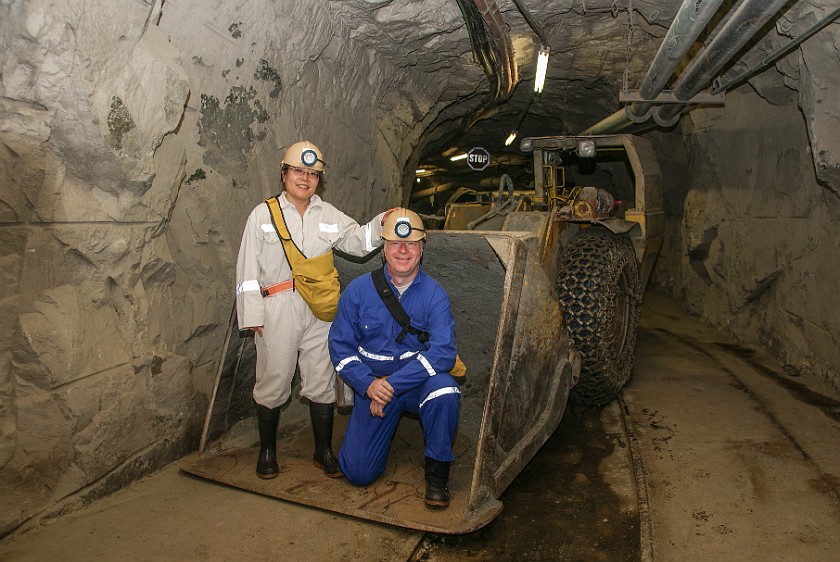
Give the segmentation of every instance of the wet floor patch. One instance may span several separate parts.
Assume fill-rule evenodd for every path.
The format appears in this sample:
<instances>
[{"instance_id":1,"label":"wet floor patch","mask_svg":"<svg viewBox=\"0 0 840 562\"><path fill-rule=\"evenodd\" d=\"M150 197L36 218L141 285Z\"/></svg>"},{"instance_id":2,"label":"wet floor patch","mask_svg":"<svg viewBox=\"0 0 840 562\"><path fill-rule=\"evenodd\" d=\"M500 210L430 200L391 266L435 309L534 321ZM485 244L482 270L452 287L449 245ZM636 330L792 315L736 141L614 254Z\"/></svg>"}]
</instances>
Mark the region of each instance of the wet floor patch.
<instances>
[{"instance_id":1,"label":"wet floor patch","mask_svg":"<svg viewBox=\"0 0 840 562\"><path fill-rule=\"evenodd\" d=\"M580 561L640 561L640 541L638 511L622 509L619 499L600 474L599 465L616 449L618 437L605 431L599 409L585 409L571 404L559 428L500 498L505 505L501 515L487 526L477 532L461 536L427 534L410 560L432 562L504 560L575 562Z\"/></svg>"}]
</instances>

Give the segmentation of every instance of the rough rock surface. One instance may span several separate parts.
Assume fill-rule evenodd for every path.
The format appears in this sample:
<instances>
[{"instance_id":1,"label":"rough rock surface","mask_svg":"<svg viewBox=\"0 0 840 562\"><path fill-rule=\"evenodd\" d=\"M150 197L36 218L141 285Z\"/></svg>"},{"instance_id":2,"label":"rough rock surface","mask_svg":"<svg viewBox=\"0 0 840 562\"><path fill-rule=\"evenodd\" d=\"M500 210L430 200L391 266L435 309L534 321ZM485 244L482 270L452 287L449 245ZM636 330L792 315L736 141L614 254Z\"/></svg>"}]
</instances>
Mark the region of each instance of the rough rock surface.
<instances>
[{"instance_id":1,"label":"rough rock surface","mask_svg":"<svg viewBox=\"0 0 840 562\"><path fill-rule=\"evenodd\" d=\"M0 533L107 493L195 447L232 305L232 276L242 225L251 207L278 190L279 157L287 144L306 137L320 145L329 166L323 196L359 220L407 199L416 166L427 155L451 146L461 125L486 101L487 80L473 57L462 14L455 1L266 0L8 0L0 4L0 310L8 328L0 334L0 497ZM692 311L746 340L763 343L797 370L810 369L837 383L837 318L831 313L829 292L836 283L840 177L838 25L830 26L728 100L726 108L694 111L682 132L662 135L659 152L669 181L670 238L658 266L657 283L683 296ZM575 132L616 110L624 76L636 87L664 36L679 0L525 2L545 31L554 55L546 90L523 124L531 135ZM528 99L538 41L512 3L499 1L520 68L521 83L508 104L488 109L465 141L502 139ZM832 0L796 2L748 57L753 62L799 33L835 6Z\"/></svg>"},{"instance_id":2,"label":"rough rock surface","mask_svg":"<svg viewBox=\"0 0 840 562\"><path fill-rule=\"evenodd\" d=\"M358 219L398 202L401 172L422 129L416 123L429 113L444 86L423 80L421 70L399 71L390 60L379 58L352 38L353 31L322 2L319 10L306 2L127 3L108 0L42 1L3 4L1 128L2 136L0 208L3 282L0 305L10 328L0 338L0 495L8 499L0 512L0 535L28 520L93 499L195 447L232 306L232 273L244 218L255 204L278 190L279 155L287 144L304 137L318 142L330 164L324 196ZM447 14L456 22L457 9L450 5Z\"/></svg>"},{"instance_id":3,"label":"rough rock surface","mask_svg":"<svg viewBox=\"0 0 840 562\"><path fill-rule=\"evenodd\" d=\"M806 123L793 108L768 105L750 91L729 95L725 110L695 110L683 124L686 151L683 155L689 174L682 175L674 164L664 165L670 228L652 282L680 296L688 310L727 332L739 342L761 345L785 361L788 374L811 372L839 387L837 367L840 356L840 322L834 303L834 287L840 275L840 202L834 193L820 185L808 148Z\"/></svg>"}]
</instances>

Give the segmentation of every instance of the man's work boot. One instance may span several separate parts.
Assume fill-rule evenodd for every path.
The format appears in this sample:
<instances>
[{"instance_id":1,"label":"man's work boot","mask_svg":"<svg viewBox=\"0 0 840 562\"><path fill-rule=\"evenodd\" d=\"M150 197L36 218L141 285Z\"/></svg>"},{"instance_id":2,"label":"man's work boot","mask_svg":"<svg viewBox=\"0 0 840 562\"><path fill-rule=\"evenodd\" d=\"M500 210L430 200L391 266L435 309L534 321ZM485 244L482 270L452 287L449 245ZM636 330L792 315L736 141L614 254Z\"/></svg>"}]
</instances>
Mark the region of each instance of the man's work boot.
<instances>
[{"instance_id":1,"label":"man's work boot","mask_svg":"<svg viewBox=\"0 0 840 562\"><path fill-rule=\"evenodd\" d=\"M425 456L425 469L426 491L424 501L426 505L432 508L444 508L448 506L450 501L450 494L448 486L450 462L439 461Z\"/></svg>"},{"instance_id":2,"label":"man's work boot","mask_svg":"<svg viewBox=\"0 0 840 562\"><path fill-rule=\"evenodd\" d=\"M279 467L276 461L276 450L277 430L280 412L280 407L271 409L256 403L257 416L260 442L260 449L256 469L256 473L259 478L266 479L276 478L279 473Z\"/></svg>"},{"instance_id":3,"label":"man's work boot","mask_svg":"<svg viewBox=\"0 0 840 562\"><path fill-rule=\"evenodd\" d=\"M321 404L310 401L310 417L314 435L315 449L313 460L316 466L323 469L325 474L332 479L343 476L337 458L332 449L333 419L333 404Z\"/></svg>"}]
</instances>

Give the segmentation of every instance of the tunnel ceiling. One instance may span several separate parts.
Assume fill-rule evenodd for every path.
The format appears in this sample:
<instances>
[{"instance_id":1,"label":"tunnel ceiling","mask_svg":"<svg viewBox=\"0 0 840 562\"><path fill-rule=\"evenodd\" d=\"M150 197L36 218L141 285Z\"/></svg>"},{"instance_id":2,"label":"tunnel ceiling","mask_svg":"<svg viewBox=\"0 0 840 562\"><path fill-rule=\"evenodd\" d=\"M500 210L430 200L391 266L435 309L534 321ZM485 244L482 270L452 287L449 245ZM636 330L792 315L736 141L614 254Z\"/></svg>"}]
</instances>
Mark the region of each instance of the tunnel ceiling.
<instances>
[{"instance_id":1,"label":"tunnel ceiling","mask_svg":"<svg viewBox=\"0 0 840 562\"><path fill-rule=\"evenodd\" d=\"M330 9L348 28L352 37L400 68L418 69L446 85L441 101L448 106L424 133L416 164L421 167L447 166L451 150L482 146L491 152L496 163L523 158L517 147L521 137L578 133L620 109L619 94L623 88L638 89L683 0L513 0L399 0L385 1L343 0L330 2ZM485 74L470 41L468 8L491 13L495 6L503 23L498 29L509 36L517 76L510 93L493 99L494 87L492 78ZM726 76L734 76L764 58L780 41L774 30L790 28L790 20L806 14L813 17L813 8L824 3L803 1L788 3L723 70ZM785 86L785 76L772 67L752 79L749 84L772 103L792 100L793 90ZM541 35L551 52L544 92L534 99L523 117L523 110L531 99ZM741 5L734 0L723 1L710 25L700 36L682 66L714 35L716 26ZM516 143L506 148L503 141L521 119ZM530 25L517 4L523 8L535 26ZM492 31L484 20L478 24Z\"/></svg>"},{"instance_id":2,"label":"tunnel ceiling","mask_svg":"<svg viewBox=\"0 0 840 562\"><path fill-rule=\"evenodd\" d=\"M505 138L515 126L532 95L537 55L541 41L513 2L502 0L495 4L504 23L503 31L509 34L519 78L509 99L491 103L492 86L473 53L464 14L455 0L402 0L383 2L353 0L332 2L331 7L352 31L352 36L399 67L414 67L447 84L446 98L453 104L438 122L439 129L427 132L428 147L419 164L430 164L438 154L455 145L483 146L496 156L511 150L503 146ZM590 125L618 109L618 95L626 71L629 77L640 78L655 54L682 0L636 1L588 0L553 0L536 2L532 0L521 2L548 43L551 53L544 91L531 105L521 127L522 132L531 136L572 132Z\"/></svg>"}]
</instances>

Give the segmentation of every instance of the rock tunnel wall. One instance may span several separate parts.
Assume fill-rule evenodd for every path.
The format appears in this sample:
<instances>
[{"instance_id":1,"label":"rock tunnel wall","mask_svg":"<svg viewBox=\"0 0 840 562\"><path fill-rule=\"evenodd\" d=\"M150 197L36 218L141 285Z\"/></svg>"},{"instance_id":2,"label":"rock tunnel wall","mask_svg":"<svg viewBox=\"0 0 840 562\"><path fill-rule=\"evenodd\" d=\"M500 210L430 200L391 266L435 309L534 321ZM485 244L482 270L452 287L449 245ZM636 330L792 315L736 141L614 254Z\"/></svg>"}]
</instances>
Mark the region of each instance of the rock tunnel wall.
<instances>
[{"instance_id":1,"label":"rock tunnel wall","mask_svg":"<svg viewBox=\"0 0 840 562\"><path fill-rule=\"evenodd\" d=\"M280 161L285 145L305 138L319 145L329 166L322 196L361 221L399 201L401 175L420 130L416 125L433 112L434 84L355 46L340 22L329 19L328 5L306 0L277 3L236 2L87 0L20 0L0 5L2 78L0 88L0 309L5 325L0 337L0 498L0 536L28 521L89 501L165 464L196 446L233 302L233 273L242 226L252 207L278 190Z\"/></svg>"},{"instance_id":2,"label":"rock tunnel wall","mask_svg":"<svg viewBox=\"0 0 840 562\"><path fill-rule=\"evenodd\" d=\"M810 118L804 118L794 99L785 105L773 105L746 89L728 95L724 110L697 109L682 122L682 144L664 135L659 137L666 190L667 237L651 283L680 297L688 310L744 344L762 346L784 362L786 375L813 373L840 389L840 322L834 292L840 276L840 199L836 194L837 186L818 181L818 172L837 173L819 165L824 155L813 158L809 146ZM837 108L824 107L823 120L837 120ZM680 146L677 152L665 147Z\"/></svg>"},{"instance_id":3,"label":"rock tunnel wall","mask_svg":"<svg viewBox=\"0 0 840 562\"><path fill-rule=\"evenodd\" d=\"M413 171L424 128L440 114L439 99L454 103L446 84L405 60L390 60L360 47L335 12L343 6L322 0L169 0L10 0L0 3L0 308L5 328L0 334L0 520L0 536L25 523L103 495L195 448L232 304L233 271L242 225L251 207L278 190L280 159L286 145L306 137L320 146L329 165L323 196L359 220L403 200L404 170ZM684 297L689 309L746 343L760 343L787 361L791 373L812 371L837 384L838 322L829 292L838 280L838 96L838 79L836 38L826 43L832 56L818 57L818 48L806 43L796 65L789 58L777 65L790 87L766 86L761 95L730 95L725 110L700 110L684 121L682 143L673 143L674 135L660 136L670 234L654 275L657 285ZM442 31L430 28L423 33L432 45Z\"/></svg>"}]
</instances>

